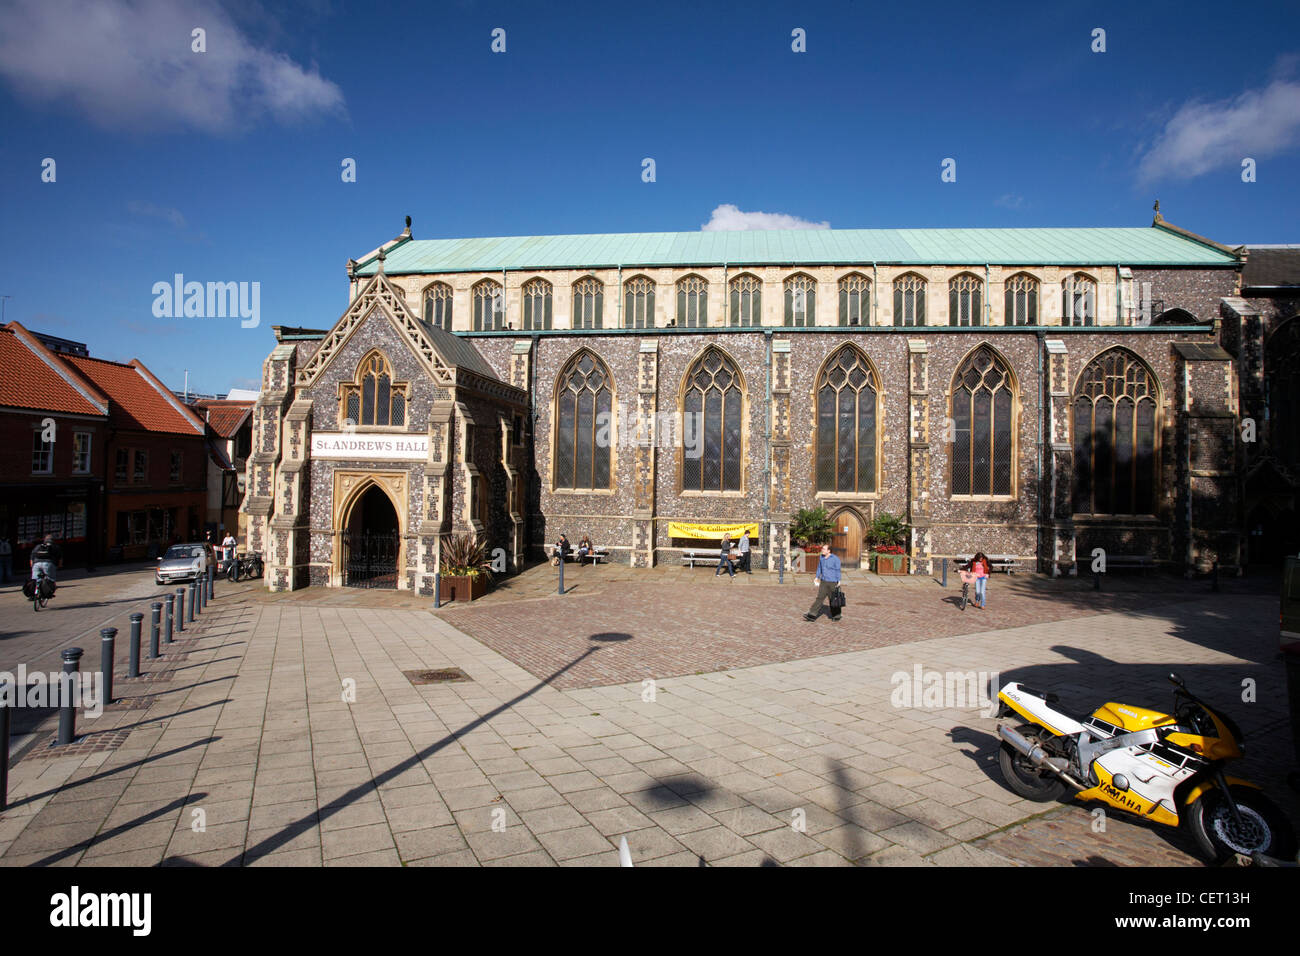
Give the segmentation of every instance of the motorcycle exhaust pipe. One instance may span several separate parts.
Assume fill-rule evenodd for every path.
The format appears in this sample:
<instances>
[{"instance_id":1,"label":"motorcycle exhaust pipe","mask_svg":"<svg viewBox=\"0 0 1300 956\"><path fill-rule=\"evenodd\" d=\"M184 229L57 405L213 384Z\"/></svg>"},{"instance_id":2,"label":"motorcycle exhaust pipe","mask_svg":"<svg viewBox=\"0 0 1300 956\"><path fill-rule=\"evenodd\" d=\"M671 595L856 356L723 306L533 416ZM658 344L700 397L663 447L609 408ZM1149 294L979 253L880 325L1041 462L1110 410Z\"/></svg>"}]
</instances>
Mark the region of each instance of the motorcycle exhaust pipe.
<instances>
[{"instance_id":1,"label":"motorcycle exhaust pipe","mask_svg":"<svg viewBox=\"0 0 1300 956\"><path fill-rule=\"evenodd\" d=\"M1088 789L1088 787L1080 783L1061 766L1065 761L1061 758L1053 758L1040 746L1035 744L1009 726L1001 725L998 729L999 736L1016 750L1028 758L1035 767L1051 771L1063 780L1080 791Z\"/></svg>"}]
</instances>

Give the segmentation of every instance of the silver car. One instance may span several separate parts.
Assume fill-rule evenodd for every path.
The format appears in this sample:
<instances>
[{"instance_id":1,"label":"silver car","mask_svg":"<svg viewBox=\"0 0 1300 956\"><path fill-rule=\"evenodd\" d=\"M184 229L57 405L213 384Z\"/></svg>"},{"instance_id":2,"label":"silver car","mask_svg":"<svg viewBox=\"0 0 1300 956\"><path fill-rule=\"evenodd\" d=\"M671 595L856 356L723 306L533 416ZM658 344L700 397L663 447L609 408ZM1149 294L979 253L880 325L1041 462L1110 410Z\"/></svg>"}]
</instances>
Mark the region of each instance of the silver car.
<instances>
[{"instance_id":1,"label":"silver car","mask_svg":"<svg viewBox=\"0 0 1300 956\"><path fill-rule=\"evenodd\" d=\"M214 554L211 546L203 542L172 545L158 561L155 576L157 585L164 585L178 581L188 581L206 573L207 568L214 564Z\"/></svg>"}]
</instances>

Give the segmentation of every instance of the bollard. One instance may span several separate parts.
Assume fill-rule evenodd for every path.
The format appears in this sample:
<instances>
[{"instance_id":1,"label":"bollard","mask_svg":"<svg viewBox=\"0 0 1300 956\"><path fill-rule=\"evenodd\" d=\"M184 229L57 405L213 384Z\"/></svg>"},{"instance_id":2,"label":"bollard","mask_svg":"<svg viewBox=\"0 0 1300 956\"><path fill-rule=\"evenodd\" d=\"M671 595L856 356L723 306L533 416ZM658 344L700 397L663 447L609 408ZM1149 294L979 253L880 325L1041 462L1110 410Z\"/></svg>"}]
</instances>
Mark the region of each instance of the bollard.
<instances>
[{"instance_id":1,"label":"bollard","mask_svg":"<svg viewBox=\"0 0 1300 956\"><path fill-rule=\"evenodd\" d=\"M130 642L129 651L128 678L137 678L141 675L139 670L143 613L135 612L129 616L130 624ZM158 617L155 609L153 621L153 640L156 647ZM158 608L161 606L154 603L153 608Z\"/></svg>"},{"instance_id":2,"label":"bollard","mask_svg":"<svg viewBox=\"0 0 1300 956\"><path fill-rule=\"evenodd\" d=\"M115 642L117 629L112 627L101 628L101 674L105 707L113 702L113 677Z\"/></svg>"},{"instance_id":3,"label":"bollard","mask_svg":"<svg viewBox=\"0 0 1300 956\"><path fill-rule=\"evenodd\" d=\"M176 611L174 621L174 630L179 633L184 633L186 607L185 600L186 593L184 588L175 590L175 607Z\"/></svg>"},{"instance_id":4,"label":"bollard","mask_svg":"<svg viewBox=\"0 0 1300 956\"><path fill-rule=\"evenodd\" d=\"M74 647L62 650L63 672L64 677L60 686L60 710L57 745L71 744L75 736L75 705L68 675L79 675L79 662L84 652L82 648Z\"/></svg>"},{"instance_id":5,"label":"bollard","mask_svg":"<svg viewBox=\"0 0 1300 956\"><path fill-rule=\"evenodd\" d=\"M434 603L435 609L440 608L440 572L435 572L434 593Z\"/></svg>"},{"instance_id":6,"label":"bollard","mask_svg":"<svg viewBox=\"0 0 1300 956\"><path fill-rule=\"evenodd\" d=\"M561 552L558 568L559 572L558 579L558 593L563 596L564 593L564 565L565 563L564 556Z\"/></svg>"},{"instance_id":7,"label":"bollard","mask_svg":"<svg viewBox=\"0 0 1300 956\"><path fill-rule=\"evenodd\" d=\"M208 583L208 599L210 600L215 597L215 585L216 573L215 566L209 566Z\"/></svg>"},{"instance_id":8,"label":"bollard","mask_svg":"<svg viewBox=\"0 0 1300 956\"><path fill-rule=\"evenodd\" d=\"M7 809L7 791L9 764L10 738L10 709L3 701L9 697L8 685L0 683L0 811Z\"/></svg>"},{"instance_id":9,"label":"bollard","mask_svg":"<svg viewBox=\"0 0 1300 956\"><path fill-rule=\"evenodd\" d=\"M193 610L195 619L200 617L203 611L204 591L204 584L201 578L192 583L191 603Z\"/></svg>"},{"instance_id":10,"label":"bollard","mask_svg":"<svg viewBox=\"0 0 1300 956\"><path fill-rule=\"evenodd\" d=\"M1219 565L1216 560L1213 565L1212 574L1212 590L1218 592L1220 589Z\"/></svg>"},{"instance_id":11,"label":"bollard","mask_svg":"<svg viewBox=\"0 0 1300 956\"><path fill-rule=\"evenodd\" d=\"M948 558L942 558L942 585L945 589L947 587L948 571Z\"/></svg>"},{"instance_id":12,"label":"bollard","mask_svg":"<svg viewBox=\"0 0 1300 956\"><path fill-rule=\"evenodd\" d=\"M1101 587L1101 575L1099 571L1093 571L1093 590L1100 591Z\"/></svg>"},{"instance_id":13,"label":"bollard","mask_svg":"<svg viewBox=\"0 0 1300 956\"><path fill-rule=\"evenodd\" d=\"M164 642L169 645L173 640L173 624L175 595L170 593L164 596L165 608L164 637Z\"/></svg>"}]
</instances>

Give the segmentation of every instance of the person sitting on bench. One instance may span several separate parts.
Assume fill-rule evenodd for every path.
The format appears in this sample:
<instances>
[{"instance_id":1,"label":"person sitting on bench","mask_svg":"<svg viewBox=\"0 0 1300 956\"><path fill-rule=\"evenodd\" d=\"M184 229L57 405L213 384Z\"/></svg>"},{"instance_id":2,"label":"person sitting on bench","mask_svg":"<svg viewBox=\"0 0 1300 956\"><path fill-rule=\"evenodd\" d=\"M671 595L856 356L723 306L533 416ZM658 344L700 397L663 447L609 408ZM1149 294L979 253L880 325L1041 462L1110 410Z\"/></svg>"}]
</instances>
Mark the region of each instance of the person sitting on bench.
<instances>
[{"instance_id":1,"label":"person sitting on bench","mask_svg":"<svg viewBox=\"0 0 1300 956\"><path fill-rule=\"evenodd\" d=\"M585 558L592 557L594 562L594 547L588 535L584 534L580 541L577 550L578 562L581 567Z\"/></svg>"}]
</instances>

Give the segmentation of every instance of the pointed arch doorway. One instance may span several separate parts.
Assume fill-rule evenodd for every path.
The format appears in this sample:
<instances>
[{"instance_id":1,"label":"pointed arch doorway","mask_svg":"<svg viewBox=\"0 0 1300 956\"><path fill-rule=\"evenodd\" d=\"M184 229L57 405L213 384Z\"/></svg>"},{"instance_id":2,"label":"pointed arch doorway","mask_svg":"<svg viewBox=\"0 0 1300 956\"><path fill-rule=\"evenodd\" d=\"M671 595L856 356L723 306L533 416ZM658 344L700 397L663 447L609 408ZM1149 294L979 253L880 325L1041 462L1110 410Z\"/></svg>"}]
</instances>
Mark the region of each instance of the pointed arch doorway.
<instances>
[{"instance_id":1,"label":"pointed arch doorway","mask_svg":"<svg viewBox=\"0 0 1300 956\"><path fill-rule=\"evenodd\" d=\"M400 521L391 499L381 486L371 483L354 499L342 529L341 565L342 583L344 587L397 589L398 585L398 571L401 548Z\"/></svg>"},{"instance_id":2,"label":"pointed arch doorway","mask_svg":"<svg viewBox=\"0 0 1300 956\"><path fill-rule=\"evenodd\" d=\"M833 530L831 542L831 551L840 559L842 568L856 568L860 566L866 528L866 522L854 508L845 507L834 513L831 519Z\"/></svg>"}]
</instances>

